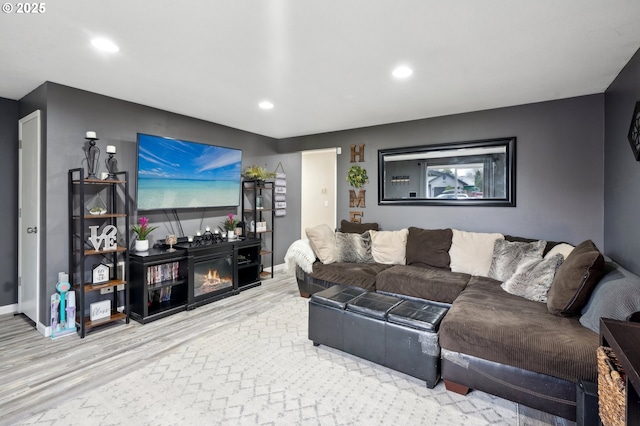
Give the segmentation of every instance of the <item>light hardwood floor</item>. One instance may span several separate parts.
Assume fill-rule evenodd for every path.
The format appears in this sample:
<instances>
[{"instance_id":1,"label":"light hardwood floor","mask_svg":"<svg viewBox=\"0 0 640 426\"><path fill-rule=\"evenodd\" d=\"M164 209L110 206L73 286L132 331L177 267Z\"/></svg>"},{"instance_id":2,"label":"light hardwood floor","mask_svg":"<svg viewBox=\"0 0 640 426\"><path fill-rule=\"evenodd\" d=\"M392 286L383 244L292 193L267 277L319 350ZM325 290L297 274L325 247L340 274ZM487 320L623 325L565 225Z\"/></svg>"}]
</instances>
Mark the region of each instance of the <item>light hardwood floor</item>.
<instances>
[{"instance_id":1,"label":"light hardwood floor","mask_svg":"<svg viewBox=\"0 0 640 426\"><path fill-rule=\"evenodd\" d=\"M90 332L83 340L77 334L53 340L44 337L36 331L32 323L21 315L0 315L0 424L13 424L68 398L99 386L135 370L180 345L206 333L223 328L233 322L265 312L285 296L298 294L295 279L278 272L274 278L264 281L263 285L190 311L186 311L143 326L133 321L128 325L116 324ZM524 419L537 419L539 424L558 425L572 425L568 421L520 406L519 411ZM518 424L528 424L524 421Z\"/></svg>"}]
</instances>

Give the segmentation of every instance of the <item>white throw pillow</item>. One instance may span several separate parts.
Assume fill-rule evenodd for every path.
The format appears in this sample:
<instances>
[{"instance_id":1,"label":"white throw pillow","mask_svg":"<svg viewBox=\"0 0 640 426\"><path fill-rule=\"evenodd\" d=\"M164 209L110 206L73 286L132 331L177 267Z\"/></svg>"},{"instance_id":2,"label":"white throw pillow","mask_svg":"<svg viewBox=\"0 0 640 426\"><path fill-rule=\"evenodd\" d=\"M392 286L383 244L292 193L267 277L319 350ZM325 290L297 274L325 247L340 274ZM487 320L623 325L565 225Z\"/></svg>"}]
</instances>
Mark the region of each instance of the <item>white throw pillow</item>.
<instances>
[{"instance_id":1,"label":"white throw pillow","mask_svg":"<svg viewBox=\"0 0 640 426\"><path fill-rule=\"evenodd\" d=\"M450 266L452 272L460 272L480 276L488 276L489 270L491 265L494 245L496 240L500 239L504 239L504 235L497 233L481 233L462 231L453 229L453 233L452 244L449 253L451 260Z\"/></svg>"},{"instance_id":2,"label":"white throw pillow","mask_svg":"<svg viewBox=\"0 0 640 426\"><path fill-rule=\"evenodd\" d=\"M567 257L571 252L574 248L575 247L571 245L566 243L560 243L553 247L543 258L547 259L559 253L563 256L563 259L566 259Z\"/></svg>"},{"instance_id":3,"label":"white throw pillow","mask_svg":"<svg viewBox=\"0 0 640 426\"><path fill-rule=\"evenodd\" d=\"M404 229L397 231L369 231L371 238L371 252L375 262L383 264L406 264L406 246L408 233L408 229Z\"/></svg>"},{"instance_id":4,"label":"white throw pillow","mask_svg":"<svg viewBox=\"0 0 640 426\"><path fill-rule=\"evenodd\" d=\"M336 262L338 259L338 254L336 238L334 231L326 223L312 228L306 228L305 232L309 241L310 245L318 259L324 264L328 264Z\"/></svg>"}]
</instances>

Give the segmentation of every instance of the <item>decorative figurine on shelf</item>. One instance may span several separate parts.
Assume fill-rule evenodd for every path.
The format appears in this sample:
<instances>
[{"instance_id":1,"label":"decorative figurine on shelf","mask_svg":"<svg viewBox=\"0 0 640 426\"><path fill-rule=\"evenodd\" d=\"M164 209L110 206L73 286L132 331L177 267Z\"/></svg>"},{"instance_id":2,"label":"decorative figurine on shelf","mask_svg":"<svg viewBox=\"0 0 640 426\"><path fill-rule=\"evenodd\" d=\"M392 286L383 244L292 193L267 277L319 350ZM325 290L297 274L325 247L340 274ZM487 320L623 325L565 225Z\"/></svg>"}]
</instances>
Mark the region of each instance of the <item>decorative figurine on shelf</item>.
<instances>
[{"instance_id":1,"label":"decorative figurine on shelf","mask_svg":"<svg viewBox=\"0 0 640 426\"><path fill-rule=\"evenodd\" d=\"M102 233L98 235L98 231L99 227L97 224L93 226L89 226L90 231L90 235L88 239L91 244L96 251L99 251L102 246L104 250L117 250L117 228L113 225L108 225L103 228Z\"/></svg>"},{"instance_id":2,"label":"decorative figurine on shelf","mask_svg":"<svg viewBox=\"0 0 640 426\"><path fill-rule=\"evenodd\" d=\"M116 180L117 178L115 173L117 169L117 159L114 158L114 154L116 153L116 147L113 145L109 145L106 147L106 151L109 156L105 161L108 173L107 180Z\"/></svg>"},{"instance_id":3,"label":"decorative figurine on shelf","mask_svg":"<svg viewBox=\"0 0 640 426\"><path fill-rule=\"evenodd\" d=\"M149 247L149 242L146 237L154 230L158 228L158 226L148 226L148 218L144 217L139 217L139 225L133 225L131 228L132 230L138 237L135 243L135 247L136 251L148 251Z\"/></svg>"},{"instance_id":4,"label":"decorative figurine on shelf","mask_svg":"<svg viewBox=\"0 0 640 426\"><path fill-rule=\"evenodd\" d=\"M239 220L234 218L234 216L231 212L227 217L223 223L223 227L227 232L227 239L230 240L235 239L235 230L236 226L241 222Z\"/></svg>"},{"instance_id":5,"label":"decorative figurine on shelf","mask_svg":"<svg viewBox=\"0 0 640 426\"><path fill-rule=\"evenodd\" d=\"M96 141L100 139L98 139L95 131L87 131L85 138L88 142L88 146L85 144L84 150L87 163L87 179L95 179L97 178L96 174L97 170L98 162L100 154L100 149L96 145Z\"/></svg>"}]
</instances>

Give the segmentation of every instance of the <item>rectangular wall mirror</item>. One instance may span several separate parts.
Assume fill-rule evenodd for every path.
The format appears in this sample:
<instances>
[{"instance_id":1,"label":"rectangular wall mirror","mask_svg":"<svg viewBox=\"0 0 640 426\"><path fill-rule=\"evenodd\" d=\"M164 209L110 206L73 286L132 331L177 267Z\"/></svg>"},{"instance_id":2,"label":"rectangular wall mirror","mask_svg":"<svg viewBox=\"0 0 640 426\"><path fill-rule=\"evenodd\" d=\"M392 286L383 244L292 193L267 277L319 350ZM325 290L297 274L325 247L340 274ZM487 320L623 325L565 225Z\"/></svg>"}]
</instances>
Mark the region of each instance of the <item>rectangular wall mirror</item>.
<instances>
[{"instance_id":1,"label":"rectangular wall mirror","mask_svg":"<svg viewBox=\"0 0 640 426\"><path fill-rule=\"evenodd\" d=\"M515 207L515 137L497 139L378 150L378 204L415 205L431 205L496 206Z\"/></svg>"}]
</instances>

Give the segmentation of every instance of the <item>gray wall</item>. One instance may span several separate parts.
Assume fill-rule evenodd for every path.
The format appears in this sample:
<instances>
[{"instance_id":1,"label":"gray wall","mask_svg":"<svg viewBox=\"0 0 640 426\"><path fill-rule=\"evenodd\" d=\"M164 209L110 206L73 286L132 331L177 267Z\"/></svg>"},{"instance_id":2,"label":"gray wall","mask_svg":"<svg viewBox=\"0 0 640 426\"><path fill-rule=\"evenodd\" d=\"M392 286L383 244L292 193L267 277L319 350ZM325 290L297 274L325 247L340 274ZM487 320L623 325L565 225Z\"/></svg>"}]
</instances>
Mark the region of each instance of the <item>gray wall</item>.
<instances>
[{"instance_id":1,"label":"gray wall","mask_svg":"<svg viewBox=\"0 0 640 426\"><path fill-rule=\"evenodd\" d=\"M490 231L551 240L560 240L575 244L590 238L601 248L604 243L603 162L604 94L456 115L287 139L278 141L279 152L334 147L342 147L342 155L338 156L338 220L348 219L350 210L346 174L350 165L350 145L365 144L365 163L358 163L367 169L370 182L364 187L367 191L363 222L378 222L383 229L392 230L410 226L433 228L451 227L471 231ZM377 205L377 153L379 149L484 139L517 136L516 207L383 206Z\"/></svg>"},{"instance_id":2,"label":"gray wall","mask_svg":"<svg viewBox=\"0 0 640 426\"><path fill-rule=\"evenodd\" d=\"M16 256L18 241L17 235L18 207L18 102L11 100L0 98L0 145L3 153L0 157L0 169L3 177L0 186L0 191L3 206L0 210L0 223L4 224L5 229L3 243L0 247L0 269L3 273L0 282L0 306L16 304L18 300L17 287L17 256Z\"/></svg>"},{"instance_id":3,"label":"gray wall","mask_svg":"<svg viewBox=\"0 0 640 426\"><path fill-rule=\"evenodd\" d=\"M338 219L349 218L348 185L345 180L351 145L365 144L365 166L369 175L363 221L377 221L385 229L397 229L409 226L432 228L452 227L474 231L493 231L574 243L590 238L601 248L604 244L604 164L603 160L604 94L338 132L275 141L270 138L48 82L20 101L20 117L40 108L45 118L46 186L47 190L45 234L44 298L53 291L57 272L67 269L66 179L68 169L82 166L84 137L86 130L95 130L100 138L100 146L117 145L120 170L135 170L135 133L142 132L244 149L244 164L266 164L271 171L281 161L288 176L287 216L276 220L277 230L275 264L281 263L288 246L297 236L300 225L300 205L296 195L300 190L300 150L342 147L342 155L338 156ZM428 206L377 206L377 149L484 139L505 136L517 136L517 208ZM199 228L203 212L179 213L186 233ZM215 226L229 211L212 209L205 212L206 223ZM149 214L151 221L157 223L168 221L163 214ZM617 244L607 244L607 249L632 252ZM161 228L157 237L162 237L167 232ZM43 306L42 318L49 318ZM624 114L628 122L630 109Z\"/></svg>"},{"instance_id":4,"label":"gray wall","mask_svg":"<svg viewBox=\"0 0 640 426\"><path fill-rule=\"evenodd\" d=\"M606 237L605 250L613 258L627 268L636 273L640 273L640 259L637 255L640 251L640 231L638 224L640 205L640 162L636 161L627 138L635 103L640 100L640 53L636 52L634 56L606 91L605 96L605 136L604 140L605 154L604 196L605 206L604 228Z\"/></svg>"},{"instance_id":5,"label":"gray wall","mask_svg":"<svg viewBox=\"0 0 640 426\"><path fill-rule=\"evenodd\" d=\"M138 132L243 149L243 166L254 163L265 165L273 171L280 161L288 173L288 182L292 191L299 190L300 172L300 154L276 155L276 140L270 138L208 122L52 83L46 83L34 93L45 94L46 102L46 201L44 263L44 286L41 316L47 324L49 316L46 300L54 290L58 271L68 271L67 172L70 168L83 167L83 148L85 131L95 130L100 138L98 144L102 151L100 171L104 171L104 146L114 144L117 148L118 169L130 171L132 197L135 191L136 136ZM286 249L297 235L288 236L290 230L299 230L300 207L292 198L288 203L288 215L283 218L276 219L275 264L282 263ZM226 209L212 209L178 212L185 234L195 234L195 230L207 225L214 227L220 224L228 213L240 214L239 208ZM161 224L160 228L152 233L150 240L163 239L173 224L176 229L176 223L168 220L166 214L143 212L153 224ZM24 100L24 110L43 108L30 98Z\"/></svg>"}]
</instances>

